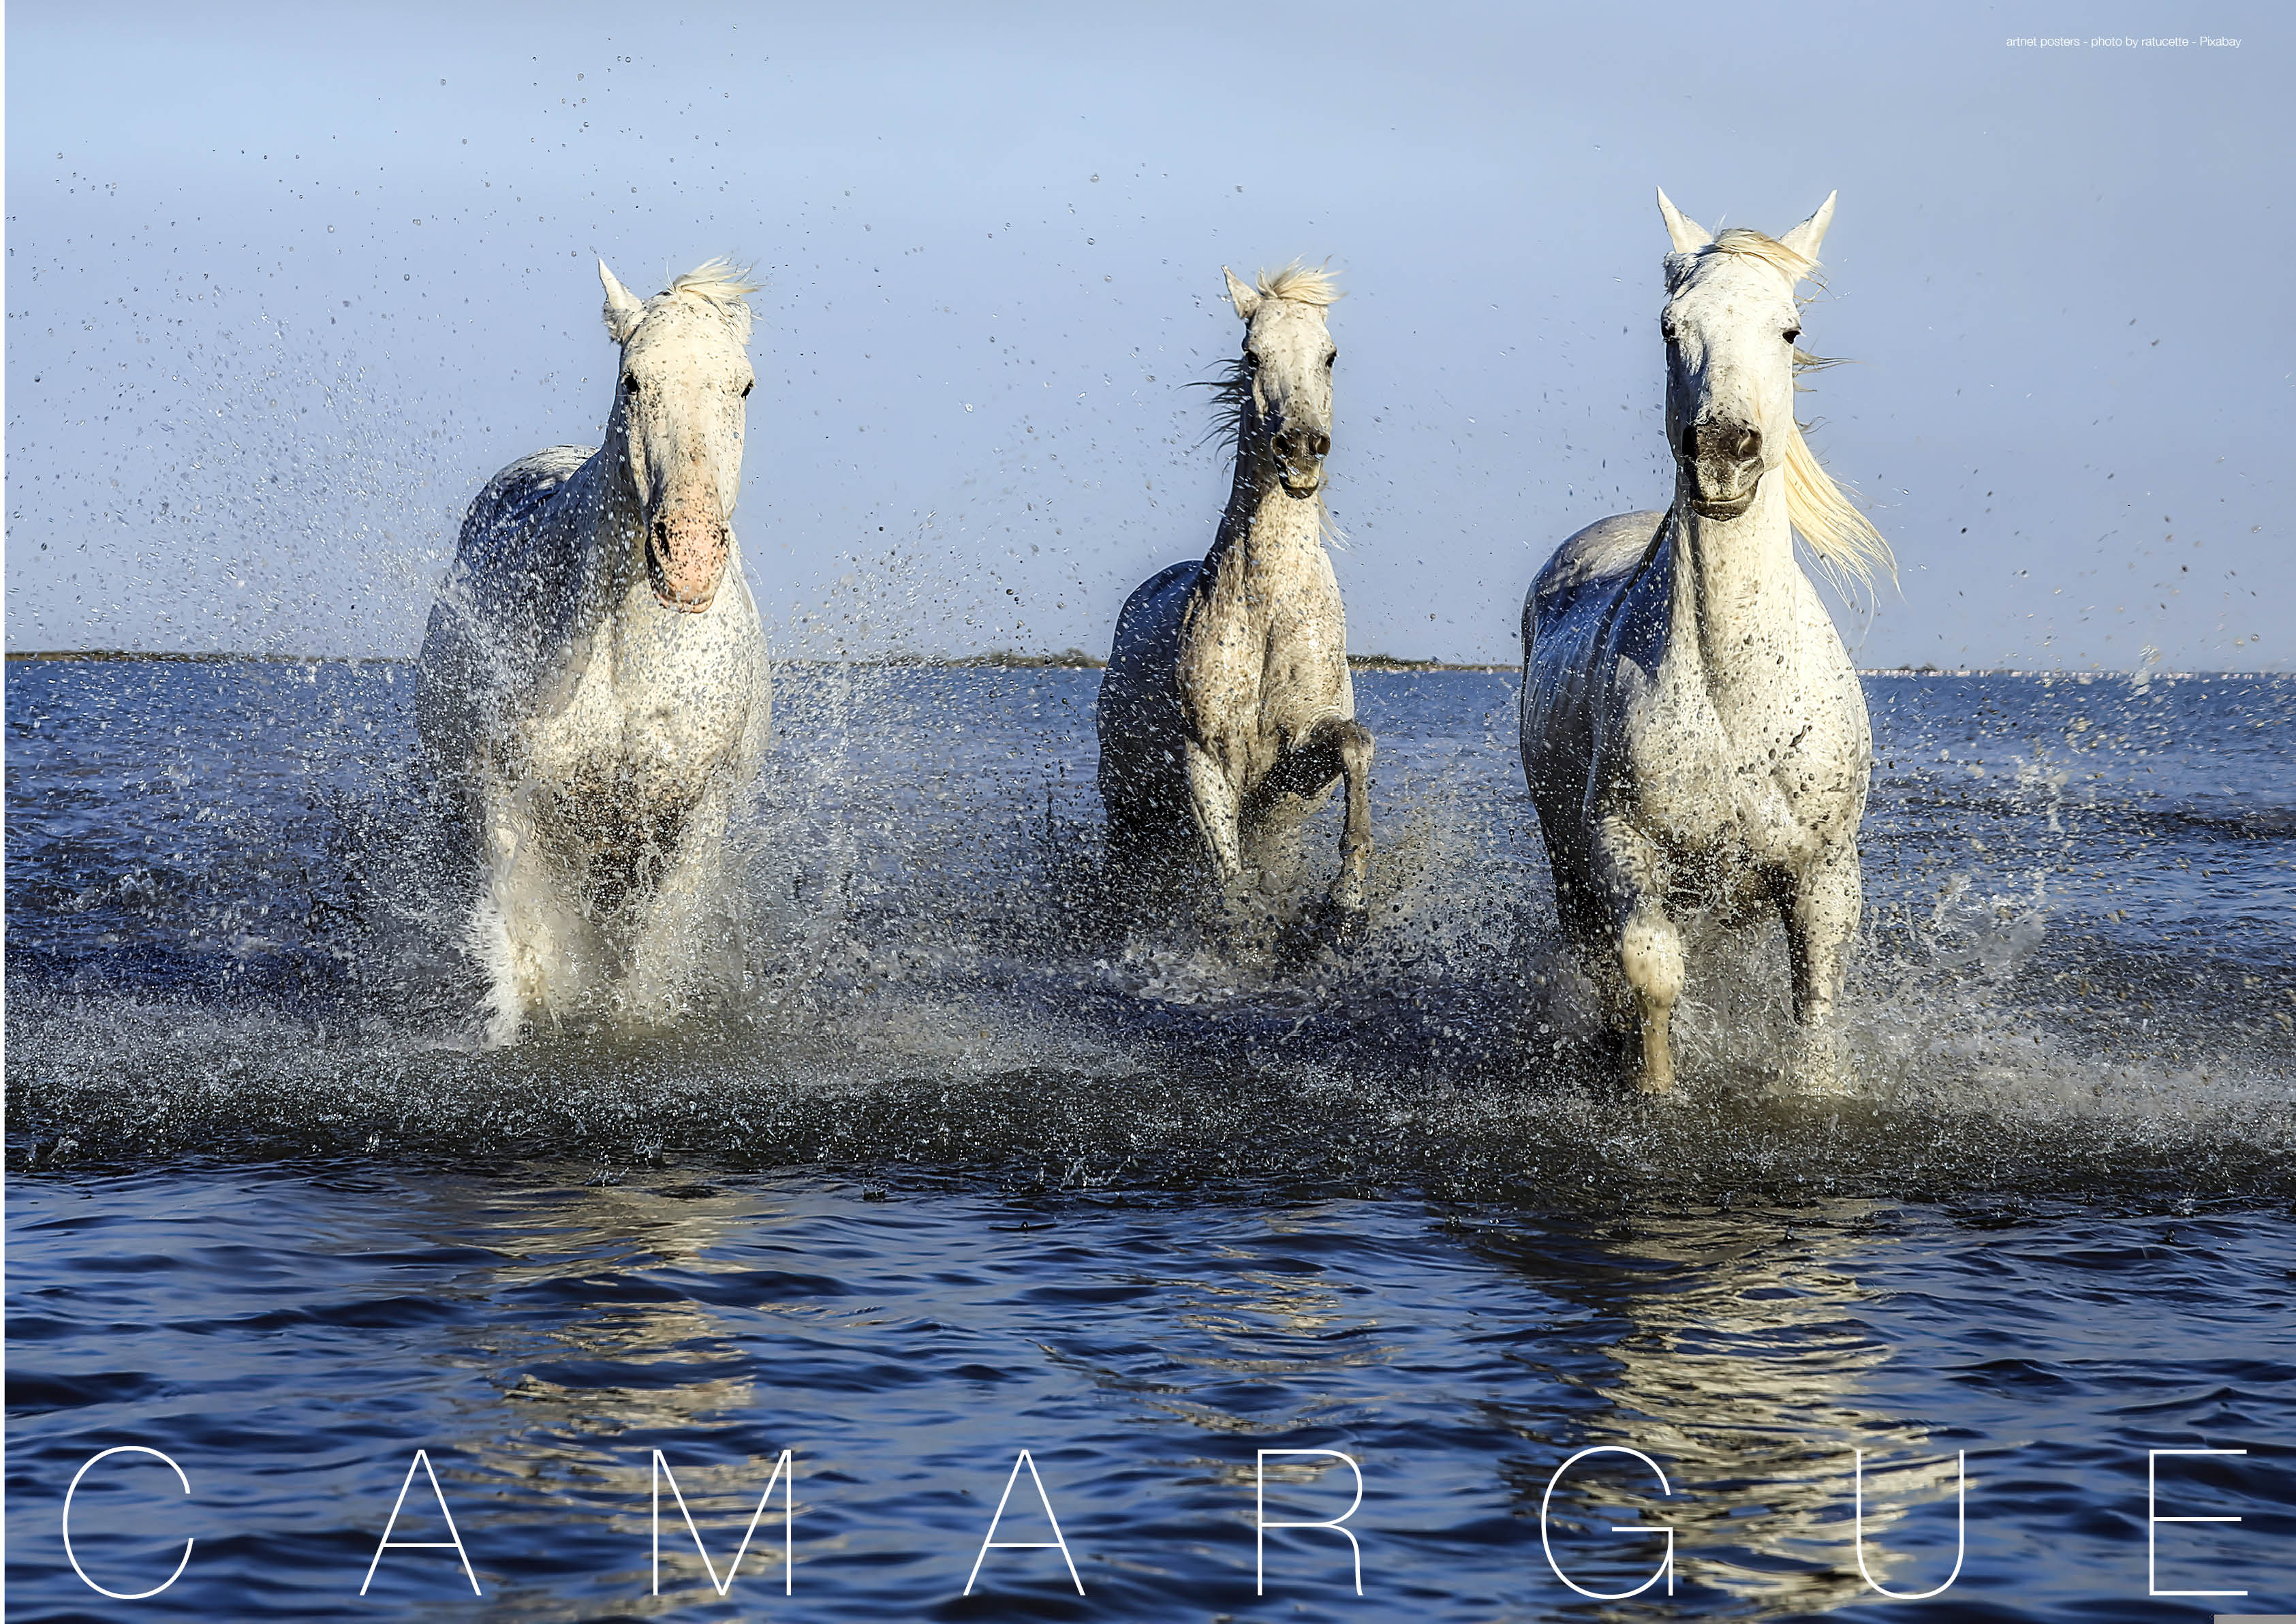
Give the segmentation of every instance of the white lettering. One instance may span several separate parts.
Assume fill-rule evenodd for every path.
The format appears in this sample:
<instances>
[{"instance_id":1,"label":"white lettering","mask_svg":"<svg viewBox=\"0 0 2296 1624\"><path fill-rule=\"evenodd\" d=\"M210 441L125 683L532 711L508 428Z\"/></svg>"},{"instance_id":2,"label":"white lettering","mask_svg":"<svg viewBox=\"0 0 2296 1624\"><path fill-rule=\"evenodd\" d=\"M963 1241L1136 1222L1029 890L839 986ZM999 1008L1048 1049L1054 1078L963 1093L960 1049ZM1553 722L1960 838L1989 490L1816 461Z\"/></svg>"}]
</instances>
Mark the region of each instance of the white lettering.
<instances>
[{"instance_id":1,"label":"white lettering","mask_svg":"<svg viewBox=\"0 0 2296 1624\"><path fill-rule=\"evenodd\" d=\"M793 1583L793 1455L787 1449L782 1452L722 1582L718 1578L714 1563L664 1455L658 1449L652 1451L652 1595L660 1595L660 1487L665 1479L668 1481L676 1504L702 1561L714 1590L720 1598L726 1596L769 1503L773 1489L778 1481L784 1490L784 1595L791 1595Z\"/></svg>"},{"instance_id":2,"label":"white lettering","mask_svg":"<svg viewBox=\"0 0 2296 1624\"><path fill-rule=\"evenodd\" d=\"M1597 1446L1577 1452L1555 1470L1542 1498L1540 1523L1542 1547L1554 1575L1577 1594L1594 1599L1614 1600L1636 1597L1664 1577L1669 1596L1674 1595L1674 1532L1669 1525L1611 1525L1611 1532L1662 1532L1666 1538L1665 1553L1659 1568L1639 1586L1620 1593L1603 1593L1580 1587L1562 1571L1553 1554L1549 1541L1548 1508L1554 1493L1563 1474L1579 1460L1596 1454L1615 1453L1632 1456L1648 1465L1659 1480L1660 1496L1672 1496L1662 1471L1653 1460L1632 1448L1617 1446Z\"/></svg>"},{"instance_id":3,"label":"white lettering","mask_svg":"<svg viewBox=\"0 0 2296 1624\"><path fill-rule=\"evenodd\" d=\"M1353 1532L1341 1526L1360 1508L1365 1489L1359 1465L1352 1457L1340 1451L1322 1449L1259 1449L1256 1457L1256 1595L1264 1595L1264 1535L1268 1529L1300 1530L1326 1529L1340 1532L1349 1540L1353 1557L1355 1592L1359 1596L1363 1594L1360 1545ZM1335 1518L1321 1521L1267 1521L1265 1518L1265 1461L1271 1456L1320 1456L1345 1462L1355 1476L1355 1498L1347 1511Z\"/></svg>"},{"instance_id":4,"label":"white lettering","mask_svg":"<svg viewBox=\"0 0 2296 1624\"><path fill-rule=\"evenodd\" d=\"M365 1596L384 1551L390 1548L455 1548L475 1595L483 1594L454 1523L450 1512L426 1451L418 1448L406 1477L359 1594ZM445 1541L395 1541L390 1537L417 1468L424 1472L445 1521L450 1538Z\"/></svg>"},{"instance_id":5,"label":"white lettering","mask_svg":"<svg viewBox=\"0 0 2296 1624\"><path fill-rule=\"evenodd\" d=\"M2157 1585L2157 1525L2165 1522L2238 1522L2243 1520L2236 1516L2189 1516L2166 1517L2157 1514L2157 1462L2161 1456L2245 1456L2246 1449L2218 1449L2195 1448L2148 1450L2148 1595L2154 1596L2246 1596L2246 1590L2161 1590Z\"/></svg>"},{"instance_id":6,"label":"white lettering","mask_svg":"<svg viewBox=\"0 0 2296 1624\"><path fill-rule=\"evenodd\" d=\"M1859 1572L1872 1590L1890 1599L1919 1601L1939 1596L1957 1579L1965 1553L1966 1477L1965 1472L1965 1451L1957 1451L1957 1494L1956 1559L1946 1580L1931 1590L1915 1594L1906 1594L1890 1591L1873 1577L1867 1565L1863 1539L1862 1450L1857 1450L1854 1474L1854 1503L1853 1541Z\"/></svg>"},{"instance_id":7,"label":"white lettering","mask_svg":"<svg viewBox=\"0 0 2296 1624\"><path fill-rule=\"evenodd\" d=\"M119 1446L105 1449L81 1465L68 1488L62 1509L62 1531L66 1555L76 1574L93 1589L111 1599L139 1600L157 1595L171 1587L184 1571L191 1557L194 1542L187 1538L181 1558L167 1580L152 1589L132 1593L113 1592L88 1577L81 1567L72 1548L70 1522L73 1497L86 1472L111 1456L123 1454L147 1455L167 1463L175 1472L187 1497L191 1493L187 1476L178 1464L162 1452L140 1446Z\"/></svg>"},{"instance_id":8,"label":"white lettering","mask_svg":"<svg viewBox=\"0 0 2296 1624\"><path fill-rule=\"evenodd\" d=\"M988 1548L1060 1548L1079 1595L1086 1594L1045 1488L1029 1451L1023 1448L1016 1459L988 1532L963 1594L970 1595ZM1024 1464L1029 1470L1053 1531L1054 1539L1046 1542L1001 1542L995 1539L996 1531L1021 1469Z\"/></svg>"}]
</instances>

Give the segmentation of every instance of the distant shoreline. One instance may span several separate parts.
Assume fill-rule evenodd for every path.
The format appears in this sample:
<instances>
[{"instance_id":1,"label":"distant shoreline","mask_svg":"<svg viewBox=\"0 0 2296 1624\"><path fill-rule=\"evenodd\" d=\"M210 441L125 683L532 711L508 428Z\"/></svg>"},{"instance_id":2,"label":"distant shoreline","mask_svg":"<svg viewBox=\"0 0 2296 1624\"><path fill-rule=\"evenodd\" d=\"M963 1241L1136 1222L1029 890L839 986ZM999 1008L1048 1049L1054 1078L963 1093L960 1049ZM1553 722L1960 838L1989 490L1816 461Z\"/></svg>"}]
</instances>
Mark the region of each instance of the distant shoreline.
<instances>
[{"instance_id":1,"label":"distant shoreline","mask_svg":"<svg viewBox=\"0 0 2296 1624\"><path fill-rule=\"evenodd\" d=\"M414 661L407 656L94 649L57 651L8 651L7 661L124 662L411 665ZM945 656L898 652L840 660L799 656L776 656L774 663L783 665L1012 669L1103 669L1107 661L1074 648L1058 652L1036 653L1005 650ZM1349 656L1353 669L1382 671L1513 671L1515 663L1439 662L1374 653Z\"/></svg>"},{"instance_id":2,"label":"distant shoreline","mask_svg":"<svg viewBox=\"0 0 2296 1624\"><path fill-rule=\"evenodd\" d=\"M6 652L6 662L151 662L154 663L410 666L412 656L91 649ZM1107 661L1076 649L1047 653L996 651L949 656L897 653L839 660L814 657L775 657L776 666L982 669L1102 669ZM1924 666L1860 668L1857 675L1867 677L2022 677L2076 681L2137 680L2137 673L2122 671ZM1453 662L1371 653L1349 656L1350 668L1358 671L1406 674L1426 672L1514 673L1519 662ZM2216 671L2152 671L2143 676L2144 682L2288 677L2289 672L2219 670Z\"/></svg>"}]
</instances>

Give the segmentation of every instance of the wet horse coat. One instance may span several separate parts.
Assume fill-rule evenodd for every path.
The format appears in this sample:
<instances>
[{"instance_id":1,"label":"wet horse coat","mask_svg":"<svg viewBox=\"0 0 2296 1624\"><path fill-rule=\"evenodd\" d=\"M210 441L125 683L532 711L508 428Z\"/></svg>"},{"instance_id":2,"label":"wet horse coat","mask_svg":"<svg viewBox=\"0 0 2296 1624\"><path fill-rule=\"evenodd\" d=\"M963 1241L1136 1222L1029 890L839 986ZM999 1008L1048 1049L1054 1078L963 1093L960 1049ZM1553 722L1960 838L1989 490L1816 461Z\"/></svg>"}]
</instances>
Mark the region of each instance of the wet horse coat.
<instances>
[{"instance_id":1,"label":"wet horse coat","mask_svg":"<svg viewBox=\"0 0 2296 1624\"><path fill-rule=\"evenodd\" d=\"M1321 497L1331 431L1332 346L1324 310L1338 295L1324 275L1295 267L1250 287L1228 273L1229 293L1246 327L1243 352L1224 389L1237 437L1232 495L1208 556L1170 566L1137 588L1121 609L1098 701L1099 784L1108 816L1111 866L1126 874L1176 843L1200 841L1231 898L1240 891L1259 842L1310 816L1342 777L1348 788L1340 870L1329 895L1344 927L1360 925L1371 847L1367 792L1373 737L1356 719L1341 599L1324 541L1329 529Z\"/></svg>"},{"instance_id":2,"label":"wet horse coat","mask_svg":"<svg viewBox=\"0 0 2296 1624\"><path fill-rule=\"evenodd\" d=\"M488 1041L512 1042L528 1021L563 1015L608 992L627 1013L659 1017L676 1009L680 928L708 909L729 813L761 764L770 720L770 684L762 629L729 522L739 487L745 398L750 390L748 283L715 261L642 305L601 264L609 332L623 350L615 401L602 447L546 448L503 469L472 503L419 661L418 728L477 884L470 940L490 976Z\"/></svg>"},{"instance_id":3,"label":"wet horse coat","mask_svg":"<svg viewBox=\"0 0 2296 1624\"><path fill-rule=\"evenodd\" d=\"M1832 1072L1830 1026L1861 903L1857 838L1871 764L1870 726L1858 679L1826 610L1793 555L1796 529L1821 556L1857 575L1889 563L1887 548L1816 465L1792 414L1800 320L1792 290L1814 267L1833 201L1780 240L1737 230L1715 238L1683 217L1660 195L1675 251L1666 258L1667 435L1677 465L1673 506L1603 520L1568 539L1539 575L1524 606L1521 743L1526 776L1548 850L1564 933L1640 1029L1640 1086L1661 1092L1674 1080L1669 1021L1687 974L1678 920L1694 913L1736 923L1775 910L1786 930L1804 1077L1823 1083Z\"/></svg>"}]
</instances>

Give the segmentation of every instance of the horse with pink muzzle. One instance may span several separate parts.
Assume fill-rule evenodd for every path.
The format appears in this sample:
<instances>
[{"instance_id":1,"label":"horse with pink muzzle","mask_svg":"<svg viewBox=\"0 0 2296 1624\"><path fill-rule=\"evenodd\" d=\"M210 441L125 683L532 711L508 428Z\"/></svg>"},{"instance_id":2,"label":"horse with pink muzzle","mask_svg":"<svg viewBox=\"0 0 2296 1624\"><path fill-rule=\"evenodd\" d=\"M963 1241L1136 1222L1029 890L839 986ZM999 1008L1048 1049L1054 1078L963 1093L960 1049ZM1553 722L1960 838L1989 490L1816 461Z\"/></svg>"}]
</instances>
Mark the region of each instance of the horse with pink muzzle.
<instances>
[{"instance_id":1,"label":"horse with pink muzzle","mask_svg":"<svg viewBox=\"0 0 2296 1624\"><path fill-rule=\"evenodd\" d=\"M672 1017L684 1002L683 942L710 907L730 811L753 782L768 738L771 689L762 628L729 521L739 493L747 395L750 392L749 282L715 260L641 302L601 263L606 325L622 357L603 446L550 447L503 469L472 504L421 655L417 723L477 882L469 940L489 975L487 1040L509 1043L536 1021L599 1013L644 1023Z\"/></svg>"}]
</instances>

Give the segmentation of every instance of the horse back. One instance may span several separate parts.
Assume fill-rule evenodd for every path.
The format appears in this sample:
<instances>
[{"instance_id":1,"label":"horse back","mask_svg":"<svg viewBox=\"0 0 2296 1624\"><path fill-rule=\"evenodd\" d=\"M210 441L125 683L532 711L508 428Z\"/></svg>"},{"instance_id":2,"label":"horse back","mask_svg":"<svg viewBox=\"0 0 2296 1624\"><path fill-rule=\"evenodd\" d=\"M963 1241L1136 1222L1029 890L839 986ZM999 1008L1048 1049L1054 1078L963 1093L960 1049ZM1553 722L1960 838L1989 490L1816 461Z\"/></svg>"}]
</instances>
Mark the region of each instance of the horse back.
<instances>
[{"instance_id":1,"label":"horse back","mask_svg":"<svg viewBox=\"0 0 2296 1624\"><path fill-rule=\"evenodd\" d=\"M1096 705L1096 730L1101 746L1099 775L1105 800L1136 811L1149 801L1169 800L1185 782L1183 762L1185 717L1178 693L1177 668L1181 624L1202 570L1201 559L1169 565L1131 593L1119 613Z\"/></svg>"},{"instance_id":2,"label":"horse back","mask_svg":"<svg viewBox=\"0 0 2296 1624\"><path fill-rule=\"evenodd\" d=\"M1621 658L1633 659L1652 675L1663 641L1663 603L1655 604L1661 619L1628 612L1630 594L1651 576L1666 514L1639 512L1608 517L1576 533L1560 546L1532 584L1524 605L1521 744L1528 784L1543 817L1574 819L1592 784L1600 722Z\"/></svg>"},{"instance_id":3,"label":"horse back","mask_svg":"<svg viewBox=\"0 0 2296 1624\"><path fill-rule=\"evenodd\" d=\"M1562 545L1541 570L1526 598L1522 630L1526 660L1545 627L1561 628L1591 612L1598 619L1650 554L1666 515L1657 512L1638 512L1608 517L1577 532Z\"/></svg>"},{"instance_id":4,"label":"horse back","mask_svg":"<svg viewBox=\"0 0 2296 1624\"><path fill-rule=\"evenodd\" d=\"M460 531L455 560L429 618L418 668L417 718L421 736L443 760L466 760L499 706L499 693L531 683L552 624L568 611L562 600L573 579L575 527L556 511L567 485L595 453L587 448L561 445L530 454L498 471L472 502Z\"/></svg>"},{"instance_id":5,"label":"horse back","mask_svg":"<svg viewBox=\"0 0 2296 1624\"><path fill-rule=\"evenodd\" d=\"M568 481L595 455L595 448L560 445L537 451L501 469L490 479L469 508L458 540L458 563L465 569L480 568L504 554L521 552L528 539L548 528L549 509Z\"/></svg>"}]
</instances>

